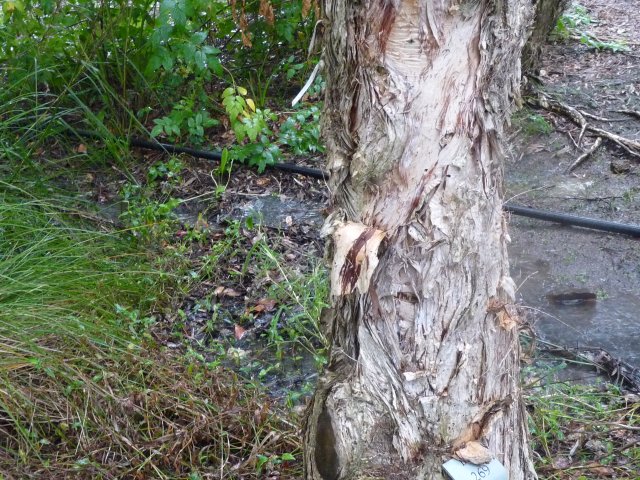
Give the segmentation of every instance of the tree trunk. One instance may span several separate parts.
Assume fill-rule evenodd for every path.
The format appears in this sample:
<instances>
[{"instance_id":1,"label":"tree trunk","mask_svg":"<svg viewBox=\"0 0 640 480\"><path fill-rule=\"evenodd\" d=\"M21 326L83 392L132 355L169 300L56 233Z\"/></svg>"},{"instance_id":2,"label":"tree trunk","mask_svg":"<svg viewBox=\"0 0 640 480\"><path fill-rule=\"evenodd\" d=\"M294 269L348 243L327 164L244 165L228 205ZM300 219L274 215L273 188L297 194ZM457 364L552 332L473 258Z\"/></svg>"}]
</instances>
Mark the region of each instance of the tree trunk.
<instances>
[{"instance_id":1,"label":"tree trunk","mask_svg":"<svg viewBox=\"0 0 640 480\"><path fill-rule=\"evenodd\" d=\"M327 144L333 211L322 230L332 237L332 309L325 320L332 343L329 365L319 381L304 430L306 479L411 478L441 479L441 464L455 453L468 460L470 447L477 447L483 457L487 452L505 465L511 480L536 478L529 457L525 414L519 388L519 356L517 318L509 314L515 288L509 274L505 246L507 238L503 219L499 138L518 94L521 54L531 13L529 0L324 0L324 59L327 85L323 130Z\"/></svg>"},{"instance_id":2,"label":"tree trunk","mask_svg":"<svg viewBox=\"0 0 640 480\"><path fill-rule=\"evenodd\" d=\"M538 0L536 4L535 14L531 34L523 52L523 68L525 72L533 72L538 68L546 44L560 17L569 4L569 0Z\"/></svg>"}]
</instances>

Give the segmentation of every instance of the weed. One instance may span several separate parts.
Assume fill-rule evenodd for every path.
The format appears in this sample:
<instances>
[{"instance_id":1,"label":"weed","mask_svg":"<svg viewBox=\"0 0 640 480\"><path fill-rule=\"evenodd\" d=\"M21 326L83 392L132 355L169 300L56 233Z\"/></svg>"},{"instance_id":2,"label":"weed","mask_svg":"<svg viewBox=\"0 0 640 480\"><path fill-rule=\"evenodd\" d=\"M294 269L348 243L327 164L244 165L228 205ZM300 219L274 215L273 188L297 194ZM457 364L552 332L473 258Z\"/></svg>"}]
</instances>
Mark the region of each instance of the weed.
<instances>
[{"instance_id":1,"label":"weed","mask_svg":"<svg viewBox=\"0 0 640 480\"><path fill-rule=\"evenodd\" d=\"M546 120L544 116L536 113L530 113L526 118L526 122L525 133L530 136L537 135L548 135L554 130L550 123Z\"/></svg>"},{"instance_id":2,"label":"weed","mask_svg":"<svg viewBox=\"0 0 640 480\"><path fill-rule=\"evenodd\" d=\"M324 152L324 147L320 139L320 128L319 124L320 114L320 106L316 105L312 105L305 108L301 107L290 115L280 126L279 130L278 141L281 145L287 145L295 155L300 155L308 153Z\"/></svg>"},{"instance_id":3,"label":"weed","mask_svg":"<svg viewBox=\"0 0 640 480\"><path fill-rule=\"evenodd\" d=\"M575 276L576 281L577 281L582 284L586 284L588 280L588 276L586 273L582 272L578 273Z\"/></svg>"},{"instance_id":4,"label":"weed","mask_svg":"<svg viewBox=\"0 0 640 480\"><path fill-rule=\"evenodd\" d=\"M634 202L638 189L634 188L629 188L623 192L622 197L625 202L630 203Z\"/></svg>"},{"instance_id":5,"label":"weed","mask_svg":"<svg viewBox=\"0 0 640 480\"><path fill-rule=\"evenodd\" d=\"M229 153L233 159L246 163L251 166L257 166L259 172L263 172L266 167L278 161L281 155L280 148L276 144L271 142L270 138L273 134L269 127L269 123L276 120L277 116L268 109L256 108L254 101L246 96L248 92L244 87L229 87L222 93L222 101L228 116L237 143L229 149Z\"/></svg>"},{"instance_id":6,"label":"weed","mask_svg":"<svg viewBox=\"0 0 640 480\"><path fill-rule=\"evenodd\" d=\"M525 134L528 136L544 135L545 136L553 132L553 126L548 122L544 116L527 109L522 109L514 114L512 118L512 122L516 128L520 129Z\"/></svg>"},{"instance_id":7,"label":"weed","mask_svg":"<svg viewBox=\"0 0 640 480\"><path fill-rule=\"evenodd\" d=\"M169 115L154 120L155 125L151 132L151 137L157 137L163 135L173 142L178 142L185 139L190 143L196 145L200 145L204 143L205 137L205 130L219 124L219 121L210 117L208 111L195 108L193 99L183 99L174 105Z\"/></svg>"},{"instance_id":8,"label":"weed","mask_svg":"<svg viewBox=\"0 0 640 480\"><path fill-rule=\"evenodd\" d=\"M582 27L585 27L594 23L588 12L587 8L577 3L572 3L571 7L559 18L554 33L558 37L565 39L569 38L574 32Z\"/></svg>"},{"instance_id":9,"label":"weed","mask_svg":"<svg viewBox=\"0 0 640 480\"><path fill-rule=\"evenodd\" d=\"M274 317L270 324L268 335L270 341L280 352L286 342L300 345L314 355L320 366L324 363L324 349L327 345L327 341L319 327L319 320L322 309L327 306L328 292L328 280L325 269L317 262L311 265L311 269L303 274L290 270L269 245L262 243L253 256L263 274L270 279L270 285L268 289L268 297L283 305Z\"/></svg>"},{"instance_id":10,"label":"weed","mask_svg":"<svg viewBox=\"0 0 640 480\"><path fill-rule=\"evenodd\" d=\"M149 190L136 184L129 183L124 185L122 193L123 199L125 206L125 211L120 215L120 219L131 228L131 232L133 236L147 241L153 238L163 238L169 235L174 228L175 219L173 213L180 203L178 199L170 197L163 201L159 201L149 198Z\"/></svg>"}]
</instances>

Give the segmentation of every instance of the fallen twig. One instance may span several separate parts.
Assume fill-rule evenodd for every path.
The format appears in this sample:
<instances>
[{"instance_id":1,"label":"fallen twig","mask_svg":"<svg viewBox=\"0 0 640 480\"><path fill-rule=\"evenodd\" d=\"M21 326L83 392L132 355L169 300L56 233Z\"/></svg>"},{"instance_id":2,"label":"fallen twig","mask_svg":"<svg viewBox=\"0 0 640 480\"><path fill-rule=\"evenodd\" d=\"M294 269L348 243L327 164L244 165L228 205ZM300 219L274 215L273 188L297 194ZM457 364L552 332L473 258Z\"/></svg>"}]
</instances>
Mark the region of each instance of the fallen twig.
<instances>
[{"instance_id":1,"label":"fallen twig","mask_svg":"<svg viewBox=\"0 0 640 480\"><path fill-rule=\"evenodd\" d=\"M602 122L609 122L624 121L624 119L611 119L604 117L603 117L589 113L583 110L579 110L582 115L587 118Z\"/></svg>"},{"instance_id":2,"label":"fallen twig","mask_svg":"<svg viewBox=\"0 0 640 480\"><path fill-rule=\"evenodd\" d=\"M585 152L578 156L576 160L566 169L567 173L572 171L579 166L590 156L599 148L602 143L602 137L597 137L593 145Z\"/></svg>"}]
</instances>

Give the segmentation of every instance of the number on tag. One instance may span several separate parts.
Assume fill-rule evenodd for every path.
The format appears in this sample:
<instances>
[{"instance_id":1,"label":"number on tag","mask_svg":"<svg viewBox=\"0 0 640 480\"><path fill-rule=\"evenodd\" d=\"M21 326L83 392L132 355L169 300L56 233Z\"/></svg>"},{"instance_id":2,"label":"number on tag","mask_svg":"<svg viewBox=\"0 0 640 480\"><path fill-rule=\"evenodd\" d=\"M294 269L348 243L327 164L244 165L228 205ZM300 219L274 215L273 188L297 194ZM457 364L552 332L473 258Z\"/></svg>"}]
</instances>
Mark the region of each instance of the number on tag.
<instances>
[{"instance_id":1,"label":"number on tag","mask_svg":"<svg viewBox=\"0 0 640 480\"><path fill-rule=\"evenodd\" d=\"M443 471L450 480L508 480L507 472L503 465L498 460L494 459L489 463L481 465L477 465L469 463L464 463L454 459L446 462L443 466Z\"/></svg>"}]
</instances>

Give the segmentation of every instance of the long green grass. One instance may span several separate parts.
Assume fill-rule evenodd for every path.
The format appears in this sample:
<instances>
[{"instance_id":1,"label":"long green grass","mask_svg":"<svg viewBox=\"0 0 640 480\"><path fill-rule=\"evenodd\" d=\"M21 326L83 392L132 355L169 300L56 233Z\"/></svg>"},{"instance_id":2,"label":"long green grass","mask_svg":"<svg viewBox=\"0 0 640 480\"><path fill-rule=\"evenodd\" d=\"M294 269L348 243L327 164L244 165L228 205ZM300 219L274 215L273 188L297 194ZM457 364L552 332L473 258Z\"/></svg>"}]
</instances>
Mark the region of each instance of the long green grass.
<instances>
[{"instance_id":1,"label":"long green grass","mask_svg":"<svg viewBox=\"0 0 640 480\"><path fill-rule=\"evenodd\" d=\"M589 480L602 478L637 479L640 468L640 439L638 435L640 428L640 397L602 380L590 385L571 382L553 382L553 375L559 371L547 366L540 369L540 376L526 392L526 398L530 412L529 423L537 473L543 478L551 480Z\"/></svg>"},{"instance_id":2,"label":"long green grass","mask_svg":"<svg viewBox=\"0 0 640 480\"><path fill-rule=\"evenodd\" d=\"M294 453L299 445L291 425L284 422L257 389L245 386L234 374L162 348L149 328L165 295L170 293L174 274L155 270L154 263L123 234L93 229L69 214L69 206L41 199L22 188L0 181L0 471L12 478L203 478L206 472L217 472L218 478L233 477L238 470L245 475L258 477L265 459L272 459L283 468L281 455Z\"/></svg>"}]
</instances>

